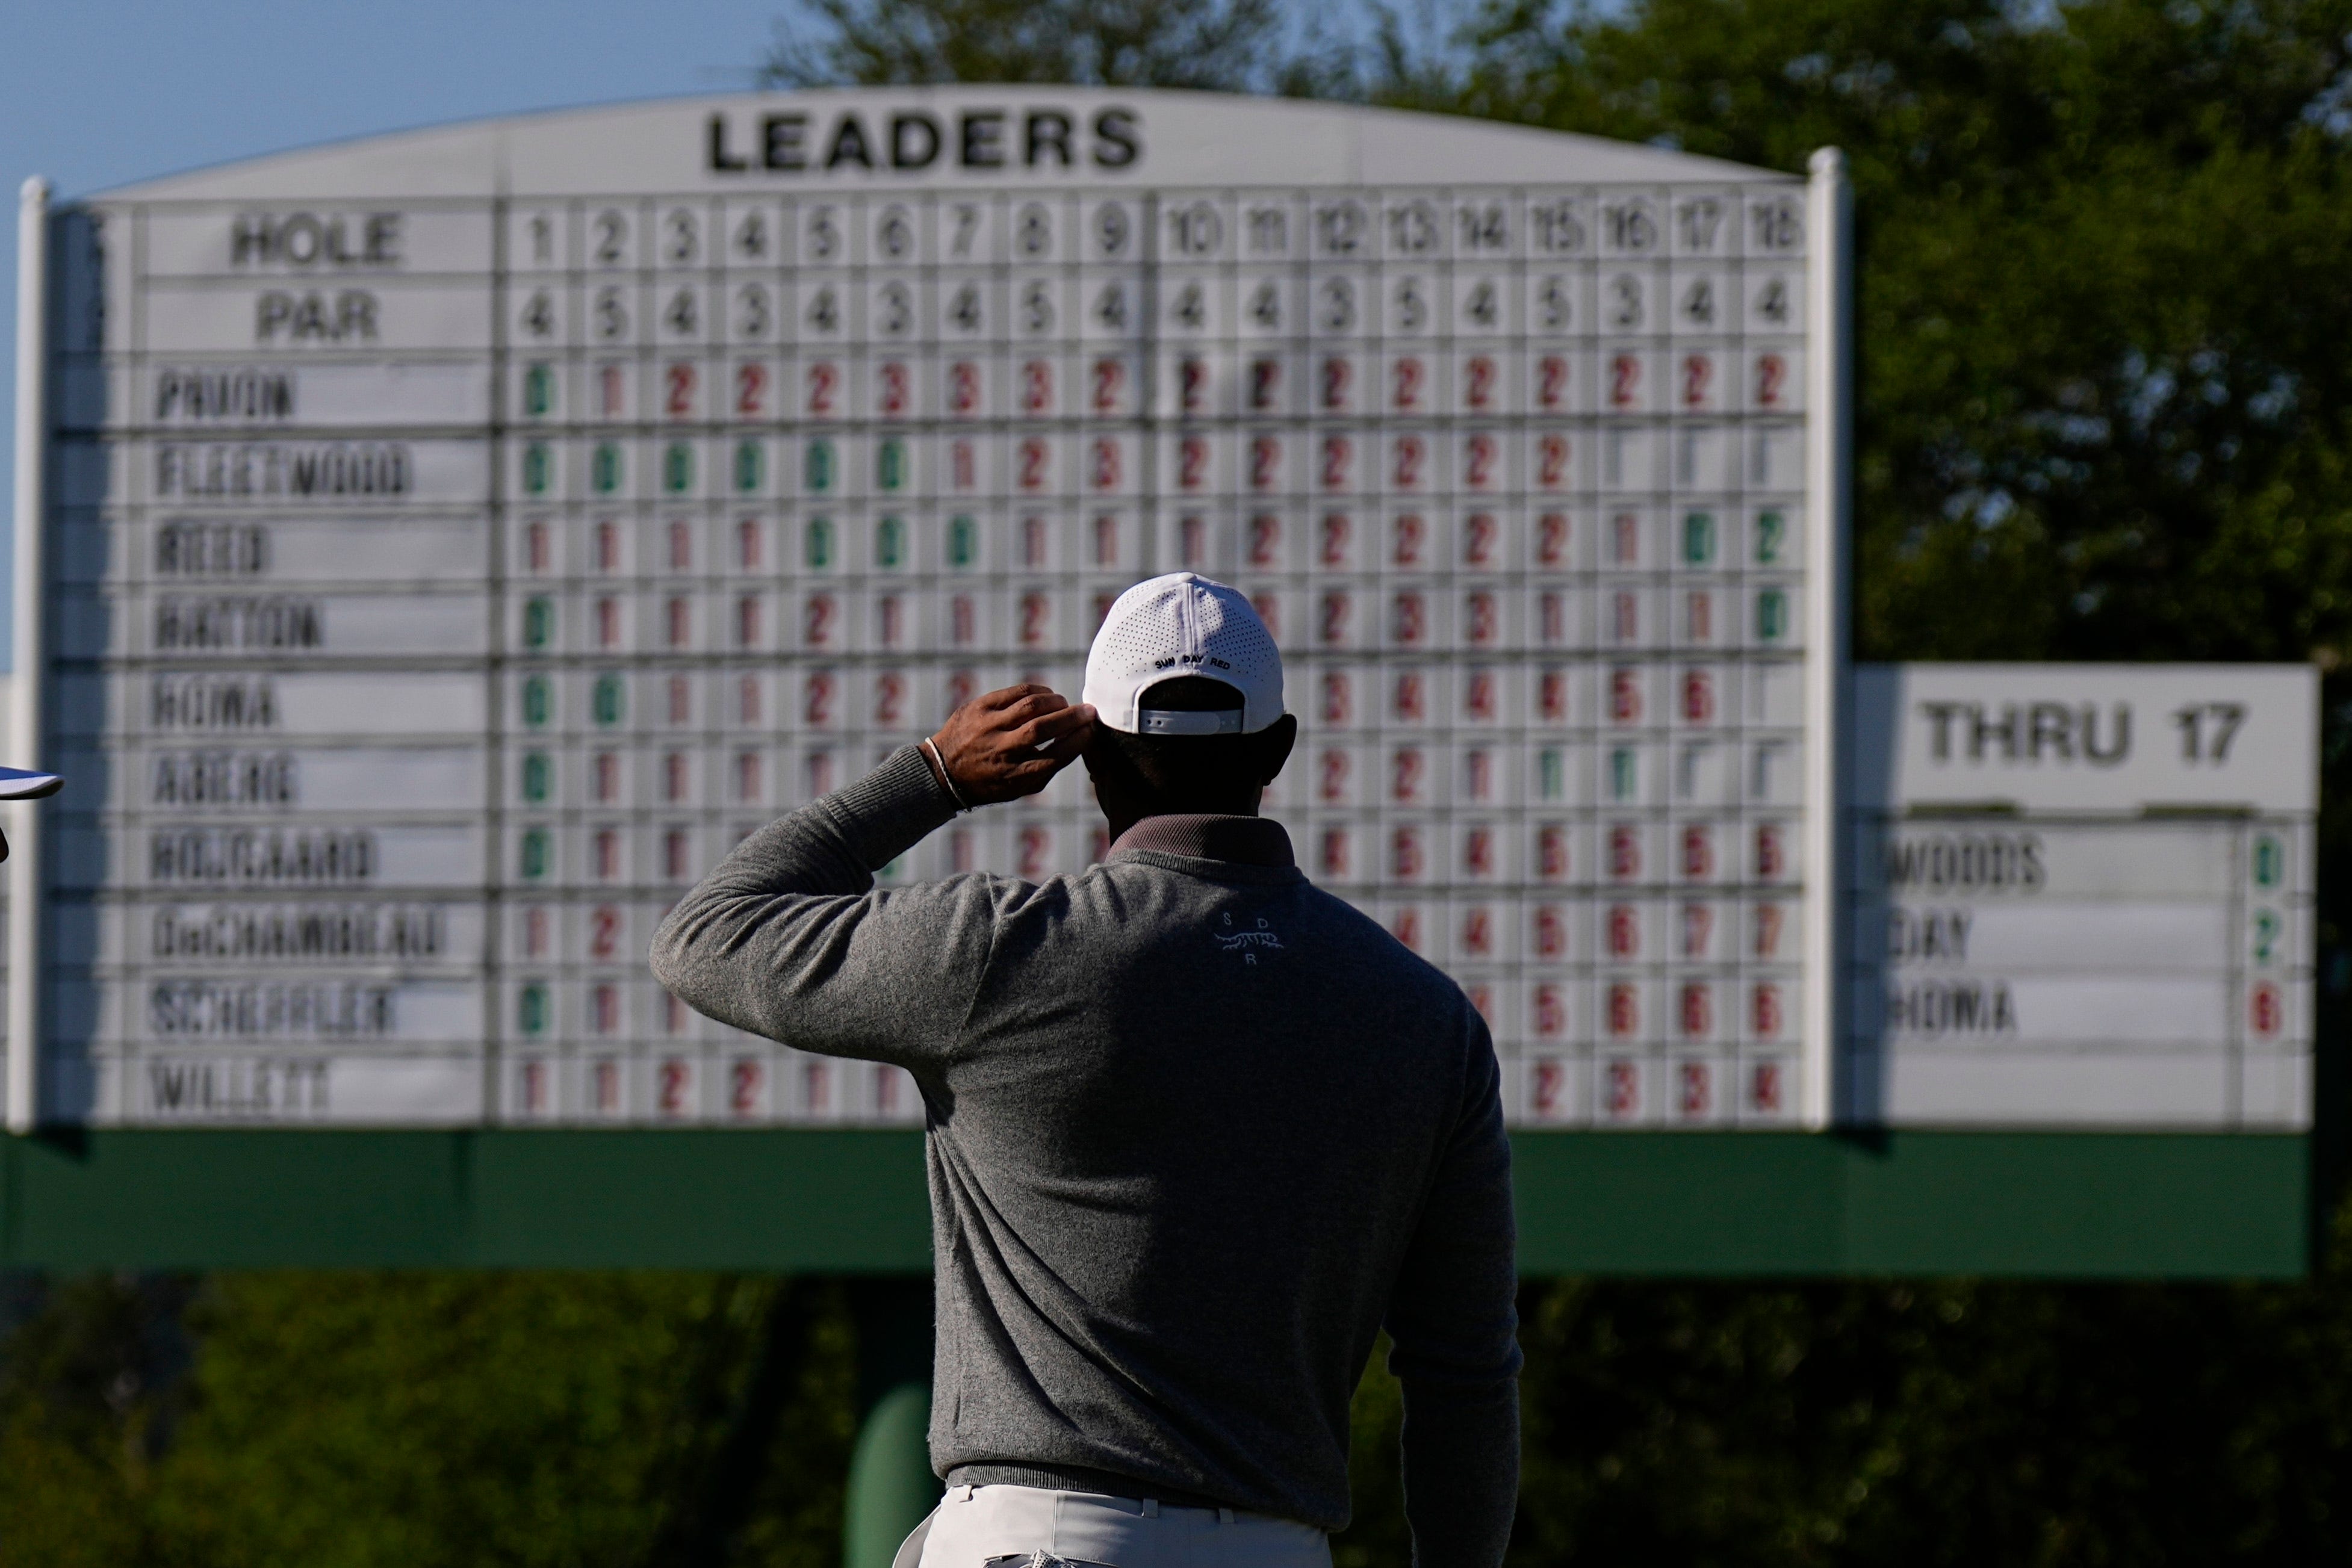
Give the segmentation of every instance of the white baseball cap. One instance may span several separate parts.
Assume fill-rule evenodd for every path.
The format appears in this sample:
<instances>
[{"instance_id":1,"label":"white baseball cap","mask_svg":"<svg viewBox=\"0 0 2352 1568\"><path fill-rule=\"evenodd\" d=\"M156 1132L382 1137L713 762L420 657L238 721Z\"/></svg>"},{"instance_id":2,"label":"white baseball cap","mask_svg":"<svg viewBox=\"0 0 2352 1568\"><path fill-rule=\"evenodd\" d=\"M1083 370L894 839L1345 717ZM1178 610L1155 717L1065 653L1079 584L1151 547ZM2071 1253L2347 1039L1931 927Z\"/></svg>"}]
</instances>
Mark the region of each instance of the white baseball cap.
<instances>
[{"instance_id":1,"label":"white baseball cap","mask_svg":"<svg viewBox=\"0 0 2352 1568\"><path fill-rule=\"evenodd\" d=\"M1110 607L1089 651L1081 701L1097 708L1097 721L1113 730L1130 734L1204 735L1260 732L1284 715L1282 661L1274 638L1243 593L1188 571L1157 577L1128 588ZM1140 701L1147 687L1184 676L1201 676L1230 685L1242 695L1240 712L1187 712L1146 708Z\"/></svg>"}]
</instances>

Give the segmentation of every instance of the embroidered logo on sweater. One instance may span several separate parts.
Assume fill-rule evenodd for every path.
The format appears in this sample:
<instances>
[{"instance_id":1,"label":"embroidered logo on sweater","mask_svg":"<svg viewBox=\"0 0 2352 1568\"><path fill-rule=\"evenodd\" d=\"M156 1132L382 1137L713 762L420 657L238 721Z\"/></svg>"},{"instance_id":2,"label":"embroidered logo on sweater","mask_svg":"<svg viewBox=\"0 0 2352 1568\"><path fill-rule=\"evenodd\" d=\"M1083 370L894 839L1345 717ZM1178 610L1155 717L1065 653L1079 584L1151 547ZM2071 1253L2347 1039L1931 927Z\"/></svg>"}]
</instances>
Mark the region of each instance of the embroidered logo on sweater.
<instances>
[{"instance_id":1,"label":"embroidered logo on sweater","mask_svg":"<svg viewBox=\"0 0 2352 1568\"><path fill-rule=\"evenodd\" d=\"M1259 951L1281 951L1283 946L1265 917L1258 918L1255 928L1232 929L1234 923L1230 913L1220 917L1226 929L1212 933L1223 951L1239 953L1245 965L1255 966Z\"/></svg>"}]
</instances>

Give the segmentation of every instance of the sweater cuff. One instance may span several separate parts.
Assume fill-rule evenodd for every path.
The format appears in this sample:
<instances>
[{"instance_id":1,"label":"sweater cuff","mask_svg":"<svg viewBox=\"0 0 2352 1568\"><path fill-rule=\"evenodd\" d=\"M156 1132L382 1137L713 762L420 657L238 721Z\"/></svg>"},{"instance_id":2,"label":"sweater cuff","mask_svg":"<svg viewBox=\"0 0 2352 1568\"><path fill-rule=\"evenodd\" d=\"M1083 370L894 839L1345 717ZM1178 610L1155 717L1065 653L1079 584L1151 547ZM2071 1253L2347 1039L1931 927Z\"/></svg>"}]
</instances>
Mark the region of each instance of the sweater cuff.
<instances>
[{"instance_id":1,"label":"sweater cuff","mask_svg":"<svg viewBox=\"0 0 2352 1568\"><path fill-rule=\"evenodd\" d=\"M919 747L908 746L894 752L868 775L825 798L820 804L836 824L847 844L868 872L880 871L954 816L958 809Z\"/></svg>"}]
</instances>

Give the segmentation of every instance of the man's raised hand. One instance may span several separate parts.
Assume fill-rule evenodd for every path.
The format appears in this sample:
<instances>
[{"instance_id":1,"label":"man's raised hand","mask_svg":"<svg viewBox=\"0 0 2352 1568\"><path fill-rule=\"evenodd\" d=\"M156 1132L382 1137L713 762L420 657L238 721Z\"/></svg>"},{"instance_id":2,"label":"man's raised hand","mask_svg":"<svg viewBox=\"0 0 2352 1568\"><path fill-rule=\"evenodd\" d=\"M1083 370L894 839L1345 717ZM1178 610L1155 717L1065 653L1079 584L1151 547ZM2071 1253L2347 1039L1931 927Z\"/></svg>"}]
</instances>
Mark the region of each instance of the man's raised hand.
<instances>
[{"instance_id":1,"label":"man's raised hand","mask_svg":"<svg viewBox=\"0 0 2352 1568\"><path fill-rule=\"evenodd\" d=\"M964 803L972 806L1006 801L1036 793L1084 750L1094 731L1096 712L1089 705L1074 705L1045 685L1025 684L984 694L957 709L929 740L953 793Z\"/></svg>"}]
</instances>

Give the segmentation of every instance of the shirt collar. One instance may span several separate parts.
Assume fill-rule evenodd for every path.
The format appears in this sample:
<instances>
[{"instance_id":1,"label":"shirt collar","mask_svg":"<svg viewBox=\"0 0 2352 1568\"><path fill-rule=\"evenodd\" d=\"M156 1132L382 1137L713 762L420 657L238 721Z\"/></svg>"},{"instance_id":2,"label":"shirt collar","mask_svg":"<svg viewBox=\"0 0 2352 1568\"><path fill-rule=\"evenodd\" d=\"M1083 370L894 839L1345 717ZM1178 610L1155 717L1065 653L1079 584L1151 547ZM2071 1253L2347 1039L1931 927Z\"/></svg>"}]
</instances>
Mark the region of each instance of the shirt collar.
<instances>
[{"instance_id":1,"label":"shirt collar","mask_svg":"<svg viewBox=\"0 0 2352 1568\"><path fill-rule=\"evenodd\" d=\"M1148 851L1172 855L1276 868L1294 867L1295 858L1287 833L1278 822L1252 816L1184 813L1150 816L1131 826L1111 847L1112 855L1124 851Z\"/></svg>"}]
</instances>

